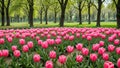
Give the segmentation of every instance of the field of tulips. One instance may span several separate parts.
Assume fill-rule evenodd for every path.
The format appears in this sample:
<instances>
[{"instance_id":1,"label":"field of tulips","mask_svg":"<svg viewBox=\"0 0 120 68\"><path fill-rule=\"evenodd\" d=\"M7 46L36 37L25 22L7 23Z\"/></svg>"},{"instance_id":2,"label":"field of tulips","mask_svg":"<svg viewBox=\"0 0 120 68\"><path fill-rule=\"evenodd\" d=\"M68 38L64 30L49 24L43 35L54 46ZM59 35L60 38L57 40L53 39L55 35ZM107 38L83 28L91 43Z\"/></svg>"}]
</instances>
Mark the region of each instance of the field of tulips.
<instances>
[{"instance_id":1,"label":"field of tulips","mask_svg":"<svg viewBox=\"0 0 120 68\"><path fill-rule=\"evenodd\" d=\"M0 30L0 68L120 68L120 31L119 29L111 28L36 28L32 29L16 29Z\"/></svg>"}]
</instances>

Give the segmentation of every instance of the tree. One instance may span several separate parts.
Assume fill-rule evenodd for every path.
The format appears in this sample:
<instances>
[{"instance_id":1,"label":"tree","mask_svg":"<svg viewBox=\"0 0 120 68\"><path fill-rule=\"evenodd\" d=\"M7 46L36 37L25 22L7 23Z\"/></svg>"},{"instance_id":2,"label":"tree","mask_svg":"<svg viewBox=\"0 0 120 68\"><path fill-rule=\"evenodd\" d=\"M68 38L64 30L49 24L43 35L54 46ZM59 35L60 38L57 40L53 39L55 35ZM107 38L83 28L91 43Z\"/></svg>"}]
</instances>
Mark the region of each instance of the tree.
<instances>
[{"instance_id":1,"label":"tree","mask_svg":"<svg viewBox=\"0 0 120 68\"><path fill-rule=\"evenodd\" d=\"M65 13L66 8L68 1L69 0L58 0L59 3L61 8L61 13L60 24L59 22L60 27L63 27L64 25Z\"/></svg>"},{"instance_id":2,"label":"tree","mask_svg":"<svg viewBox=\"0 0 120 68\"><path fill-rule=\"evenodd\" d=\"M35 26L33 24L33 19L34 7L33 9L34 4L33 0L27 0L29 7L29 12L28 10L29 15L28 13L28 18L30 26L31 27Z\"/></svg>"},{"instance_id":3,"label":"tree","mask_svg":"<svg viewBox=\"0 0 120 68\"><path fill-rule=\"evenodd\" d=\"M6 26L10 26L10 22L9 11L10 5L12 1L13 0L7 0L6 4L7 3L6 7L5 5L6 11L6 18L7 22Z\"/></svg>"},{"instance_id":4,"label":"tree","mask_svg":"<svg viewBox=\"0 0 120 68\"><path fill-rule=\"evenodd\" d=\"M97 21L96 26L98 27L102 26L100 25L101 15L101 11L102 5L105 0L98 0L97 3L97 5L93 4L97 10Z\"/></svg>"},{"instance_id":5,"label":"tree","mask_svg":"<svg viewBox=\"0 0 120 68\"><path fill-rule=\"evenodd\" d=\"M40 24L42 24L43 16L43 8L44 10L43 0L36 0L35 4L36 2L35 7L36 5L37 9L39 16L40 20Z\"/></svg>"},{"instance_id":6,"label":"tree","mask_svg":"<svg viewBox=\"0 0 120 68\"><path fill-rule=\"evenodd\" d=\"M91 6L91 0L87 0L88 6L87 4L88 10L88 24L91 24L91 18L90 20L91 16L90 14Z\"/></svg>"},{"instance_id":7,"label":"tree","mask_svg":"<svg viewBox=\"0 0 120 68\"><path fill-rule=\"evenodd\" d=\"M2 18L2 22L1 26L4 26L5 22L5 17L4 19L5 15L4 11L5 5L4 7L5 3L4 5L4 0L0 0L1 6L1 12Z\"/></svg>"},{"instance_id":8,"label":"tree","mask_svg":"<svg viewBox=\"0 0 120 68\"><path fill-rule=\"evenodd\" d=\"M77 8L75 4L74 6L79 12L79 25L83 24L82 23L82 9L83 9L85 5L85 1L81 0L76 0L77 4Z\"/></svg>"},{"instance_id":9,"label":"tree","mask_svg":"<svg viewBox=\"0 0 120 68\"><path fill-rule=\"evenodd\" d=\"M120 0L113 0L114 3L116 7L117 15L116 14L117 20L117 28L120 28Z\"/></svg>"},{"instance_id":10,"label":"tree","mask_svg":"<svg viewBox=\"0 0 120 68\"><path fill-rule=\"evenodd\" d=\"M54 23L58 22L57 21L57 17L59 10L60 6L58 6L59 3L55 1L57 0L55 0L54 1L55 3L52 5L54 13Z\"/></svg>"}]
</instances>

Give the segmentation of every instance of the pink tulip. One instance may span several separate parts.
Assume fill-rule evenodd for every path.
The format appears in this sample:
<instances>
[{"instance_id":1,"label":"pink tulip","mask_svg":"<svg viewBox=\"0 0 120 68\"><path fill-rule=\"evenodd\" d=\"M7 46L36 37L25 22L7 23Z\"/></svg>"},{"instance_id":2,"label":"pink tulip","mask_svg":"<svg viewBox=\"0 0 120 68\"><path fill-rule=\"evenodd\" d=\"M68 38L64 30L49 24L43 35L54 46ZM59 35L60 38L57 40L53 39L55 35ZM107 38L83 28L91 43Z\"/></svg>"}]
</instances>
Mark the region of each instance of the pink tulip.
<instances>
[{"instance_id":1,"label":"pink tulip","mask_svg":"<svg viewBox=\"0 0 120 68\"><path fill-rule=\"evenodd\" d=\"M102 55L106 50L106 49L102 47L98 49L98 54Z\"/></svg>"},{"instance_id":2,"label":"pink tulip","mask_svg":"<svg viewBox=\"0 0 120 68\"><path fill-rule=\"evenodd\" d=\"M119 45L120 41L119 39L115 39L114 42L115 45Z\"/></svg>"},{"instance_id":3,"label":"pink tulip","mask_svg":"<svg viewBox=\"0 0 120 68\"><path fill-rule=\"evenodd\" d=\"M114 38L113 37L109 37L108 40L110 42L114 41Z\"/></svg>"},{"instance_id":4,"label":"pink tulip","mask_svg":"<svg viewBox=\"0 0 120 68\"><path fill-rule=\"evenodd\" d=\"M120 47L117 47L116 49L116 53L120 55Z\"/></svg>"},{"instance_id":5,"label":"pink tulip","mask_svg":"<svg viewBox=\"0 0 120 68\"><path fill-rule=\"evenodd\" d=\"M13 53L15 57L18 57L16 58L20 57L21 54L19 50L15 50Z\"/></svg>"},{"instance_id":6,"label":"pink tulip","mask_svg":"<svg viewBox=\"0 0 120 68\"><path fill-rule=\"evenodd\" d=\"M110 44L108 47L108 51L111 52L113 52L115 48L115 46Z\"/></svg>"},{"instance_id":7,"label":"pink tulip","mask_svg":"<svg viewBox=\"0 0 120 68\"><path fill-rule=\"evenodd\" d=\"M22 48L23 53L24 52L28 52L29 51L29 47L26 45L25 44Z\"/></svg>"},{"instance_id":8,"label":"pink tulip","mask_svg":"<svg viewBox=\"0 0 120 68\"><path fill-rule=\"evenodd\" d=\"M97 51L99 49L100 45L98 44L93 44L92 49L93 51Z\"/></svg>"},{"instance_id":9,"label":"pink tulip","mask_svg":"<svg viewBox=\"0 0 120 68\"><path fill-rule=\"evenodd\" d=\"M76 37L79 38L80 37L80 33L76 33Z\"/></svg>"},{"instance_id":10,"label":"pink tulip","mask_svg":"<svg viewBox=\"0 0 120 68\"><path fill-rule=\"evenodd\" d=\"M56 39L55 42L57 44L61 44L62 40L60 39Z\"/></svg>"},{"instance_id":11,"label":"pink tulip","mask_svg":"<svg viewBox=\"0 0 120 68\"><path fill-rule=\"evenodd\" d=\"M72 41L74 40L74 36L69 36L69 40Z\"/></svg>"},{"instance_id":12,"label":"pink tulip","mask_svg":"<svg viewBox=\"0 0 120 68\"><path fill-rule=\"evenodd\" d=\"M40 62L40 60L41 58L39 54L35 54L33 57L34 62Z\"/></svg>"},{"instance_id":13,"label":"pink tulip","mask_svg":"<svg viewBox=\"0 0 120 68\"><path fill-rule=\"evenodd\" d=\"M10 42L11 43L13 39L11 38L13 37L9 37L7 38L8 42Z\"/></svg>"},{"instance_id":14,"label":"pink tulip","mask_svg":"<svg viewBox=\"0 0 120 68\"><path fill-rule=\"evenodd\" d=\"M48 44L45 40L45 42L42 42L41 46L43 46L41 47L45 49L48 48Z\"/></svg>"},{"instance_id":15,"label":"pink tulip","mask_svg":"<svg viewBox=\"0 0 120 68\"><path fill-rule=\"evenodd\" d=\"M25 40L24 39L20 39L19 42L20 45L24 45L25 44Z\"/></svg>"},{"instance_id":16,"label":"pink tulip","mask_svg":"<svg viewBox=\"0 0 120 68\"><path fill-rule=\"evenodd\" d=\"M79 43L76 45L76 49L80 51L82 50L83 46L83 44Z\"/></svg>"},{"instance_id":17,"label":"pink tulip","mask_svg":"<svg viewBox=\"0 0 120 68\"><path fill-rule=\"evenodd\" d=\"M85 39L87 37L84 35L82 35L82 38Z\"/></svg>"},{"instance_id":18,"label":"pink tulip","mask_svg":"<svg viewBox=\"0 0 120 68\"><path fill-rule=\"evenodd\" d=\"M38 45L41 45L42 44L42 40L38 40Z\"/></svg>"},{"instance_id":19,"label":"pink tulip","mask_svg":"<svg viewBox=\"0 0 120 68\"><path fill-rule=\"evenodd\" d=\"M97 58L97 54L90 54L90 59L93 63L94 62L96 61L98 57Z\"/></svg>"},{"instance_id":20,"label":"pink tulip","mask_svg":"<svg viewBox=\"0 0 120 68\"><path fill-rule=\"evenodd\" d=\"M104 46L104 41L100 41L99 44L101 47Z\"/></svg>"},{"instance_id":21,"label":"pink tulip","mask_svg":"<svg viewBox=\"0 0 120 68\"><path fill-rule=\"evenodd\" d=\"M47 39L47 41L49 45L53 45L55 43L54 39Z\"/></svg>"},{"instance_id":22,"label":"pink tulip","mask_svg":"<svg viewBox=\"0 0 120 68\"><path fill-rule=\"evenodd\" d=\"M114 64L113 63L109 61L105 61L104 64L104 68L114 68Z\"/></svg>"},{"instance_id":23,"label":"pink tulip","mask_svg":"<svg viewBox=\"0 0 120 68\"><path fill-rule=\"evenodd\" d=\"M45 68L53 68L53 62L51 61L47 61L45 64Z\"/></svg>"},{"instance_id":24,"label":"pink tulip","mask_svg":"<svg viewBox=\"0 0 120 68\"><path fill-rule=\"evenodd\" d=\"M85 57L86 56L89 54L89 49L85 48L82 48L82 53Z\"/></svg>"},{"instance_id":25,"label":"pink tulip","mask_svg":"<svg viewBox=\"0 0 120 68\"><path fill-rule=\"evenodd\" d=\"M20 38L20 33L16 33L15 36L16 38Z\"/></svg>"},{"instance_id":26,"label":"pink tulip","mask_svg":"<svg viewBox=\"0 0 120 68\"><path fill-rule=\"evenodd\" d=\"M36 39L37 41L41 39L40 38L39 36L36 36Z\"/></svg>"},{"instance_id":27,"label":"pink tulip","mask_svg":"<svg viewBox=\"0 0 120 68\"><path fill-rule=\"evenodd\" d=\"M54 51L50 51L49 56L50 58L55 59L56 57L56 52Z\"/></svg>"},{"instance_id":28,"label":"pink tulip","mask_svg":"<svg viewBox=\"0 0 120 68\"><path fill-rule=\"evenodd\" d=\"M58 61L62 64L64 64L65 63L67 59L65 55L60 55Z\"/></svg>"},{"instance_id":29,"label":"pink tulip","mask_svg":"<svg viewBox=\"0 0 120 68\"><path fill-rule=\"evenodd\" d=\"M87 36L87 40L90 41L92 40L92 37L91 36Z\"/></svg>"},{"instance_id":30,"label":"pink tulip","mask_svg":"<svg viewBox=\"0 0 120 68\"><path fill-rule=\"evenodd\" d=\"M109 54L105 53L102 55L103 60L108 61L109 59Z\"/></svg>"},{"instance_id":31,"label":"pink tulip","mask_svg":"<svg viewBox=\"0 0 120 68\"><path fill-rule=\"evenodd\" d=\"M73 52L74 48L73 46L67 46L66 51L67 49L68 54L69 53Z\"/></svg>"},{"instance_id":32,"label":"pink tulip","mask_svg":"<svg viewBox=\"0 0 120 68\"><path fill-rule=\"evenodd\" d=\"M80 63L81 62L83 61L83 56L81 55L77 55L76 58L76 62Z\"/></svg>"},{"instance_id":33,"label":"pink tulip","mask_svg":"<svg viewBox=\"0 0 120 68\"><path fill-rule=\"evenodd\" d=\"M117 67L120 68L120 57L117 61Z\"/></svg>"},{"instance_id":34,"label":"pink tulip","mask_svg":"<svg viewBox=\"0 0 120 68\"><path fill-rule=\"evenodd\" d=\"M13 51L17 50L17 46L13 46L11 47L12 51Z\"/></svg>"},{"instance_id":35,"label":"pink tulip","mask_svg":"<svg viewBox=\"0 0 120 68\"><path fill-rule=\"evenodd\" d=\"M33 44L34 45L32 41L29 41L27 44L27 45L29 48L33 48Z\"/></svg>"},{"instance_id":36,"label":"pink tulip","mask_svg":"<svg viewBox=\"0 0 120 68\"><path fill-rule=\"evenodd\" d=\"M104 39L107 37L105 35L101 35L101 38Z\"/></svg>"},{"instance_id":37,"label":"pink tulip","mask_svg":"<svg viewBox=\"0 0 120 68\"><path fill-rule=\"evenodd\" d=\"M2 50L0 50L0 57L4 56L3 55Z\"/></svg>"},{"instance_id":38,"label":"pink tulip","mask_svg":"<svg viewBox=\"0 0 120 68\"><path fill-rule=\"evenodd\" d=\"M3 38L0 39L0 44L4 44L5 42Z\"/></svg>"},{"instance_id":39,"label":"pink tulip","mask_svg":"<svg viewBox=\"0 0 120 68\"><path fill-rule=\"evenodd\" d=\"M2 50L3 55L4 57L8 57L9 55L9 51L7 50Z\"/></svg>"}]
</instances>

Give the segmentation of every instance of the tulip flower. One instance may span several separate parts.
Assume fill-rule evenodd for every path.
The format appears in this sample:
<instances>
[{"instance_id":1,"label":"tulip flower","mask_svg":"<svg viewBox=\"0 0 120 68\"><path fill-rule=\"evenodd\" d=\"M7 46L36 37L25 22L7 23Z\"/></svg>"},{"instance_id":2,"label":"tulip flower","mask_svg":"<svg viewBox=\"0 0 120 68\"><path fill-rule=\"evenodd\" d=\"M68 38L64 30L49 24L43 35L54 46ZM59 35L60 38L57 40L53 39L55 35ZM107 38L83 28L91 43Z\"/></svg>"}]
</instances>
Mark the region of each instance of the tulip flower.
<instances>
[{"instance_id":1,"label":"tulip flower","mask_svg":"<svg viewBox=\"0 0 120 68\"><path fill-rule=\"evenodd\" d=\"M80 63L81 62L83 61L83 56L81 55L77 55L76 58L76 62Z\"/></svg>"},{"instance_id":2,"label":"tulip flower","mask_svg":"<svg viewBox=\"0 0 120 68\"><path fill-rule=\"evenodd\" d=\"M90 54L90 59L93 63L94 62L96 61L98 57L97 58L97 54Z\"/></svg>"},{"instance_id":3,"label":"tulip flower","mask_svg":"<svg viewBox=\"0 0 120 68\"><path fill-rule=\"evenodd\" d=\"M51 61L46 61L45 66L45 68L53 68L53 62Z\"/></svg>"},{"instance_id":4,"label":"tulip flower","mask_svg":"<svg viewBox=\"0 0 120 68\"><path fill-rule=\"evenodd\" d=\"M15 50L13 53L15 57L18 57L16 58L20 57L21 54L19 50Z\"/></svg>"},{"instance_id":5,"label":"tulip flower","mask_svg":"<svg viewBox=\"0 0 120 68\"><path fill-rule=\"evenodd\" d=\"M120 68L120 57L117 61L117 67Z\"/></svg>"},{"instance_id":6,"label":"tulip flower","mask_svg":"<svg viewBox=\"0 0 120 68\"><path fill-rule=\"evenodd\" d=\"M120 55L120 47L117 47L116 49L116 53Z\"/></svg>"},{"instance_id":7,"label":"tulip flower","mask_svg":"<svg viewBox=\"0 0 120 68\"><path fill-rule=\"evenodd\" d=\"M15 45L11 47L12 51L18 50L17 49L17 45L16 47Z\"/></svg>"},{"instance_id":8,"label":"tulip flower","mask_svg":"<svg viewBox=\"0 0 120 68\"><path fill-rule=\"evenodd\" d=\"M20 39L19 42L19 44L24 45L25 44L25 40L24 39Z\"/></svg>"},{"instance_id":9,"label":"tulip flower","mask_svg":"<svg viewBox=\"0 0 120 68\"><path fill-rule=\"evenodd\" d=\"M82 50L83 46L83 44L79 43L76 45L76 49L80 51Z\"/></svg>"},{"instance_id":10,"label":"tulip flower","mask_svg":"<svg viewBox=\"0 0 120 68\"><path fill-rule=\"evenodd\" d=\"M98 54L102 55L106 50L106 49L102 47L98 49Z\"/></svg>"},{"instance_id":11,"label":"tulip flower","mask_svg":"<svg viewBox=\"0 0 120 68\"><path fill-rule=\"evenodd\" d=\"M114 68L114 64L113 63L109 61L105 61L104 64L104 68Z\"/></svg>"},{"instance_id":12,"label":"tulip flower","mask_svg":"<svg viewBox=\"0 0 120 68\"><path fill-rule=\"evenodd\" d=\"M25 44L22 48L23 53L24 52L28 52L29 51L29 47L26 45Z\"/></svg>"},{"instance_id":13,"label":"tulip flower","mask_svg":"<svg viewBox=\"0 0 120 68\"><path fill-rule=\"evenodd\" d=\"M111 44L109 45L108 46L108 50L109 52L113 52L115 50L115 46Z\"/></svg>"},{"instance_id":14,"label":"tulip flower","mask_svg":"<svg viewBox=\"0 0 120 68\"><path fill-rule=\"evenodd\" d=\"M73 52L74 48L73 46L67 46L66 51L67 49L68 54L69 53Z\"/></svg>"},{"instance_id":15,"label":"tulip flower","mask_svg":"<svg viewBox=\"0 0 120 68\"><path fill-rule=\"evenodd\" d=\"M34 45L32 41L29 41L27 44L27 45L29 48L33 48L33 44Z\"/></svg>"},{"instance_id":16,"label":"tulip flower","mask_svg":"<svg viewBox=\"0 0 120 68\"><path fill-rule=\"evenodd\" d=\"M82 54L82 55L87 56L89 53L89 49L85 48L82 48L82 52L81 50Z\"/></svg>"},{"instance_id":17,"label":"tulip flower","mask_svg":"<svg viewBox=\"0 0 120 68\"><path fill-rule=\"evenodd\" d=\"M64 64L65 63L67 59L65 55L60 55L58 61L62 64Z\"/></svg>"},{"instance_id":18,"label":"tulip flower","mask_svg":"<svg viewBox=\"0 0 120 68\"><path fill-rule=\"evenodd\" d=\"M8 57L9 55L9 50L5 50L7 49L3 50L2 49L2 53L4 57Z\"/></svg>"},{"instance_id":19,"label":"tulip flower","mask_svg":"<svg viewBox=\"0 0 120 68\"><path fill-rule=\"evenodd\" d=\"M40 60L41 58L39 54L35 54L33 57L34 62L40 62Z\"/></svg>"},{"instance_id":20,"label":"tulip flower","mask_svg":"<svg viewBox=\"0 0 120 68\"><path fill-rule=\"evenodd\" d=\"M108 61L109 59L109 54L105 53L102 55L103 60Z\"/></svg>"},{"instance_id":21,"label":"tulip flower","mask_svg":"<svg viewBox=\"0 0 120 68\"><path fill-rule=\"evenodd\" d=\"M50 58L55 59L56 57L56 52L54 51L50 51L49 56Z\"/></svg>"}]
</instances>

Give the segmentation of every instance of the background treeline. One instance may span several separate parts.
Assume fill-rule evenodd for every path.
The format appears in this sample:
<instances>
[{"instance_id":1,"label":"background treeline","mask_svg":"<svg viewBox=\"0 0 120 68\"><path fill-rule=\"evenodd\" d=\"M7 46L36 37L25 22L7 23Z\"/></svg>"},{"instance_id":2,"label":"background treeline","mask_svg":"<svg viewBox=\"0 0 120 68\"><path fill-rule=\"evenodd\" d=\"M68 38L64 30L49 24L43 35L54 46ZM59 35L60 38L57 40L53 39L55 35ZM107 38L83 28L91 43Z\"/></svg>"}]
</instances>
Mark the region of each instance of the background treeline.
<instances>
[{"instance_id":1,"label":"background treeline","mask_svg":"<svg viewBox=\"0 0 120 68\"><path fill-rule=\"evenodd\" d=\"M53 22L55 23L59 22L59 23L61 27L64 26L64 21L69 22L78 22L79 25L81 25L84 21L89 23L87 24L91 24L91 22L96 22L96 26L98 27L102 26L100 24L100 22L107 21L111 21L109 22L116 21L117 21L117 28L120 28L120 0L0 0L0 16L1 26L10 26L10 23L15 22L21 23L22 22L28 22L31 28L32 27L34 26L34 22L40 22L38 23L42 24L44 20L45 24L48 24L49 22Z\"/></svg>"}]
</instances>

